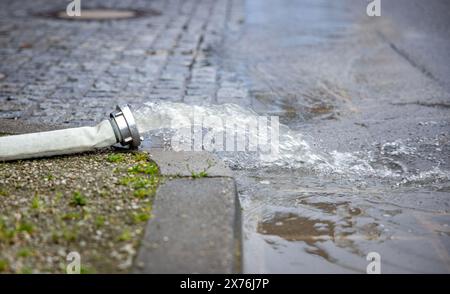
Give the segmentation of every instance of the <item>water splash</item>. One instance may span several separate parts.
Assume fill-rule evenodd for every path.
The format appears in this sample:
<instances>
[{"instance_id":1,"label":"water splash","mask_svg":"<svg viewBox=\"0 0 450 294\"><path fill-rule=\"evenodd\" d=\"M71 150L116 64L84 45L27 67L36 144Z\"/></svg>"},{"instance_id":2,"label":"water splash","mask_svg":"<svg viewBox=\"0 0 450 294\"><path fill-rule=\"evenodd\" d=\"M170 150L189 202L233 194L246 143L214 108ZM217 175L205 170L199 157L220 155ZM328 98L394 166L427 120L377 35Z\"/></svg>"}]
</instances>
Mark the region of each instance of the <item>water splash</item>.
<instances>
[{"instance_id":1,"label":"water splash","mask_svg":"<svg viewBox=\"0 0 450 294\"><path fill-rule=\"evenodd\" d=\"M195 117L213 117L224 122L227 121L240 126L247 126L253 123L258 114L252 110L243 108L235 104L209 105L208 106L188 105L183 103L163 102L149 102L135 111L135 116L140 133L146 133L150 132L154 135L166 135L173 136L177 130L194 127L196 123L201 123L201 121L196 122ZM294 132L284 125L280 123L277 127L279 136L278 143L278 153L268 160L261 160L259 152L225 151L216 151L222 158L235 168L242 169L261 167L272 167L272 166L293 168L312 167L332 171L332 165L324 155L312 150L309 144L304 139L302 134ZM265 141L267 134L263 135L256 132L248 132L248 129L243 128L234 130L237 136L246 138L247 143L253 140L257 142ZM213 128L203 129L203 132L215 135L221 134L226 130L224 124L218 124ZM274 133L274 125L268 125L268 133Z\"/></svg>"},{"instance_id":2,"label":"water splash","mask_svg":"<svg viewBox=\"0 0 450 294\"><path fill-rule=\"evenodd\" d=\"M384 155L396 156L403 155L411 155L415 154L416 150L416 148L411 147L404 144L402 140L396 140L392 142L387 142L382 145L381 148L381 154Z\"/></svg>"},{"instance_id":3,"label":"water splash","mask_svg":"<svg viewBox=\"0 0 450 294\"><path fill-rule=\"evenodd\" d=\"M327 152L316 147L311 147L303 134L292 130L287 125L279 124L277 129L279 136L277 154L268 160L262 160L259 152L225 151L219 151L215 152L233 168L238 169L273 168L302 169L322 174L328 174L348 176L371 176L387 178L394 178L408 182L425 181L430 177L435 177L438 171L440 179L450 179L448 173L441 171L437 168L432 171L418 174L407 174L408 170L401 162L395 159L396 156L404 155L408 156L414 154L415 149L407 146L399 141L384 143L378 155L371 152L341 152L335 151ZM201 125L203 134L222 135L225 130L224 125L219 123L213 128L204 128L200 119L196 121L196 117L213 117L217 120L224 121L231 120L234 124L244 126L251 124L259 114L251 110L243 108L235 104L207 105L201 106L170 102L148 102L135 111L135 116L140 133L168 137L174 136L176 132L187 128L191 129L197 124ZM242 136L249 140L259 140L260 133L250 133L244 128L235 130L238 136ZM273 125L269 125L269 133L273 131Z\"/></svg>"}]
</instances>

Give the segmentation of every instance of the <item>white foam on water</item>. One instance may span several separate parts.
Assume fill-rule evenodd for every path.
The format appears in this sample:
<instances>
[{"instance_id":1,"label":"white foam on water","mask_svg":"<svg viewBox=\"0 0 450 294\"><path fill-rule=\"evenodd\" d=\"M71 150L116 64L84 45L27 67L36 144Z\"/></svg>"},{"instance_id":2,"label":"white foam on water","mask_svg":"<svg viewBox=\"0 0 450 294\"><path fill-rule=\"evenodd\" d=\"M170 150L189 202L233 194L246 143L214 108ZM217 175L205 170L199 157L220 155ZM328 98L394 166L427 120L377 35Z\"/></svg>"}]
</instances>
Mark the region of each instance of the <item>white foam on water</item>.
<instances>
[{"instance_id":1,"label":"white foam on water","mask_svg":"<svg viewBox=\"0 0 450 294\"><path fill-rule=\"evenodd\" d=\"M279 124L278 153L269 160L262 160L259 152L225 151L215 152L234 169L252 169L262 167L268 168L275 167L293 169L306 169L317 173L326 174L356 176L372 176L402 179L410 182L425 181L430 177L434 178L438 175L440 179L449 179L449 173L436 168L431 171L405 177L406 170L401 163L392 160L383 164L374 164L374 156L369 152L340 152L336 151L326 152L317 148L312 148L303 134L292 130L287 125ZM218 120L229 121L237 125L244 126L250 124L258 114L252 110L243 108L235 104L207 105L201 106L170 102L148 102L135 111L135 116L140 134L150 133L154 135L173 136L177 131L191 127L196 123L194 117L213 117ZM411 155L416 150L397 141L384 144L381 150L381 155ZM219 124L215 127L203 131L214 135L223 133L225 129ZM244 129L235 129L243 136L259 136L259 133L249 133ZM273 131L273 125L269 125L269 132ZM396 169L391 167L396 164Z\"/></svg>"},{"instance_id":2,"label":"white foam on water","mask_svg":"<svg viewBox=\"0 0 450 294\"><path fill-rule=\"evenodd\" d=\"M201 106L195 105L188 105L183 103L163 102L149 102L135 111L135 117L140 133L152 132L153 134L162 135L169 133L171 135L178 130L189 128L194 124L194 117L214 117L223 121L227 121L240 126L245 126L253 123L258 114L251 110L243 108L235 104L228 104ZM303 138L302 134L293 132L285 125L279 124L279 151L273 160L261 160L258 152L226 151L218 152L226 161L234 167L243 169L263 166L267 167L274 166L294 168L315 166L320 165L324 169L333 167L323 156L313 151L310 146ZM235 132L239 135L248 138L250 136L257 137L261 135L253 132L249 134L245 129L236 129ZM219 133L225 132L225 128L220 124L212 129L208 129L206 132ZM268 133L272 132L272 125L268 125Z\"/></svg>"}]
</instances>

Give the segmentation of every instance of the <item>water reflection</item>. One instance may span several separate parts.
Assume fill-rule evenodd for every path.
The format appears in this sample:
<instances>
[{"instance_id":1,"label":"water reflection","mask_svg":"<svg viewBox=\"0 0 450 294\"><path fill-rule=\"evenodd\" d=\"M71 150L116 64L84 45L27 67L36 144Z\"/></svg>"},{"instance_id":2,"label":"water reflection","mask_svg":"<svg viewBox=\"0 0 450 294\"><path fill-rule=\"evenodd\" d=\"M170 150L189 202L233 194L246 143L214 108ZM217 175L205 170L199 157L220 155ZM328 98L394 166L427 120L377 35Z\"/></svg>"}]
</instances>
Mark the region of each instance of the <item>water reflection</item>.
<instances>
[{"instance_id":1,"label":"water reflection","mask_svg":"<svg viewBox=\"0 0 450 294\"><path fill-rule=\"evenodd\" d=\"M266 235L276 235L288 241L303 241L311 247L308 251L309 253L318 255L328 260L331 260L329 254L318 246L316 246L316 243L323 242L327 240L334 239L335 232L334 231L334 224L330 221L319 221L310 219L289 213L287 214L278 213L272 218L264 221L258 224L257 232Z\"/></svg>"},{"instance_id":2,"label":"water reflection","mask_svg":"<svg viewBox=\"0 0 450 294\"><path fill-rule=\"evenodd\" d=\"M318 180L312 175L290 170L266 171L259 170L246 177L242 171L237 178L239 190L244 208L244 232L245 270L249 272L312 273L317 272L324 273L365 272L367 254L372 251L379 252L383 258L383 273L450 272L450 228L450 217L447 193L437 192L434 186L424 187L398 186L381 183L375 178L366 180L366 184L360 187L354 182L339 178L326 178L322 177ZM298 181L292 182L294 176Z\"/></svg>"}]
</instances>

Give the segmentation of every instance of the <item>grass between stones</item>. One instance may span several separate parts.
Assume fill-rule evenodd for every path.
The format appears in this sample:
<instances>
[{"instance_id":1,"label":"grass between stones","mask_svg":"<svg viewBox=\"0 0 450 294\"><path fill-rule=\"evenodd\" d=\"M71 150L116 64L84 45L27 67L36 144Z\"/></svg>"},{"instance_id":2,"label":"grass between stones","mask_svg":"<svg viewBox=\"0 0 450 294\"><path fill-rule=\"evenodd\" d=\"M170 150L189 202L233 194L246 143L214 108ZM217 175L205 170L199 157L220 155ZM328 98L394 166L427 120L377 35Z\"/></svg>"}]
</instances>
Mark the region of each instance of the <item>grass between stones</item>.
<instances>
[{"instance_id":1,"label":"grass between stones","mask_svg":"<svg viewBox=\"0 0 450 294\"><path fill-rule=\"evenodd\" d=\"M70 252L77 251L81 257L81 273L113 273L126 272L130 269L147 221L152 217L152 202L157 187L161 180L158 167L151 161L146 152L128 153L112 153L110 150L86 154L45 159L0 163L0 273L65 273L69 262L65 259Z\"/></svg>"}]
</instances>

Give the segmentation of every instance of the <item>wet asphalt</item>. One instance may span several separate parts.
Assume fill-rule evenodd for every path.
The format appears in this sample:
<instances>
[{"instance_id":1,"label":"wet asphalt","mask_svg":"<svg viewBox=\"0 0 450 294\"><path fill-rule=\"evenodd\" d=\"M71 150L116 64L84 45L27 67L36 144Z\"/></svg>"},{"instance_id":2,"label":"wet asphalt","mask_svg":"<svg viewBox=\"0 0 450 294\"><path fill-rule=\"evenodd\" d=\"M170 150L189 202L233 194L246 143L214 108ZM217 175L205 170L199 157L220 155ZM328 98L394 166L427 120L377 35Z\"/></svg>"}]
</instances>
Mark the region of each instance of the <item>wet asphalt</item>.
<instances>
[{"instance_id":1,"label":"wet asphalt","mask_svg":"<svg viewBox=\"0 0 450 294\"><path fill-rule=\"evenodd\" d=\"M282 0L248 0L246 7L246 16L242 30L231 31L226 39L224 51L219 53L229 71L237 72L250 89L253 109L263 115L278 115L281 121L304 138L315 152L323 154L354 154L375 169L389 172L387 176L354 173L327 174L305 168L277 168L253 170L236 170L239 191L244 210L244 268L245 272L294 273L366 273L368 252L379 252L382 262L381 273L450 273L450 186L449 182L450 156L450 68L450 5L445 1L382 1L381 17L366 16L366 1Z\"/></svg>"}]
</instances>

